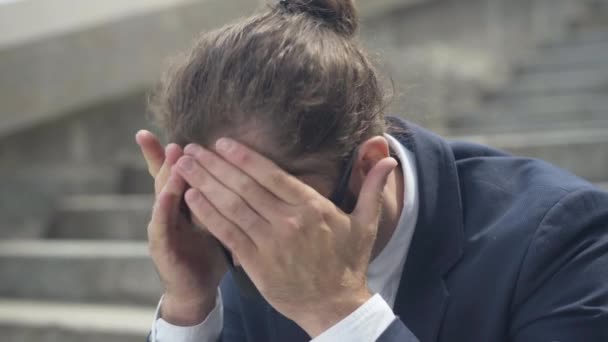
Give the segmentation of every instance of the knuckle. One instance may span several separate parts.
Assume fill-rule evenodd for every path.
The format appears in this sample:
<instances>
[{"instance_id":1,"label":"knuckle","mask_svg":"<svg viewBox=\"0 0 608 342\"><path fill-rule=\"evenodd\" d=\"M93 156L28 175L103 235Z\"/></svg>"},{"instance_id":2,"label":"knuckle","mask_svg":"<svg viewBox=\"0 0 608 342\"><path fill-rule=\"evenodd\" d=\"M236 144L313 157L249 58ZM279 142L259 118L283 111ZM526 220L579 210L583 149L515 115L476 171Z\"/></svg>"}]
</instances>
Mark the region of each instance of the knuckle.
<instances>
[{"instance_id":1,"label":"knuckle","mask_svg":"<svg viewBox=\"0 0 608 342\"><path fill-rule=\"evenodd\" d=\"M247 178L243 178L239 180L237 184L239 190L243 193L252 193L254 190L254 186L253 181Z\"/></svg>"},{"instance_id":2,"label":"knuckle","mask_svg":"<svg viewBox=\"0 0 608 342\"><path fill-rule=\"evenodd\" d=\"M323 221L328 211L328 207L325 201L315 198L307 201L305 210L307 214L306 216L310 219L316 221Z\"/></svg>"},{"instance_id":3,"label":"knuckle","mask_svg":"<svg viewBox=\"0 0 608 342\"><path fill-rule=\"evenodd\" d=\"M276 188L280 188L284 187L287 182L287 178L286 175L281 172L277 171L273 171L269 176L269 180L272 186Z\"/></svg>"},{"instance_id":4,"label":"knuckle","mask_svg":"<svg viewBox=\"0 0 608 342\"><path fill-rule=\"evenodd\" d=\"M260 219L255 217L251 217L243 224L245 229L250 231L255 229L260 226Z\"/></svg>"},{"instance_id":5,"label":"knuckle","mask_svg":"<svg viewBox=\"0 0 608 342\"><path fill-rule=\"evenodd\" d=\"M241 149L237 148L236 147L233 151L234 158L236 162L242 165L245 165L251 162L251 156L245 151Z\"/></svg>"},{"instance_id":6,"label":"knuckle","mask_svg":"<svg viewBox=\"0 0 608 342\"><path fill-rule=\"evenodd\" d=\"M306 202L306 206L309 211L314 212L322 213L326 211L326 206L324 202L316 198L312 199L311 199Z\"/></svg>"},{"instance_id":7,"label":"knuckle","mask_svg":"<svg viewBox=\"0 0 608 342\"><path fill-rule=\"evenodd\" d=\"M302 229L303 227L303 222L302 218L298 215L293 215L291 216L286 218L284 222L284 225L286 229L286 231L297 231Z\"/></svg>"},{"instance_id":8,"label":"knuckle","mask_svg":"<svg viewBox=\"0 0 608 342\"><path fill-rule=\"evenodd\" d=\"M224 238L224 242L227 247L232 250L238 249L239 245L240 247L239 235L236 229L238 228L234 227L224 226L220 229L222 229Z\"/></svg>"},{"instance_id":9,"label":"knuckle","mask_svg":"<svg viewBox=\"0 0 608 342\"><path fill-rule=\"evenodd\" d=\"M227 202L226 207L229 212L234 214L239 213L243 210L243 205L241 200L235 198L228 201Z\"/></svg>"}]
</instances>

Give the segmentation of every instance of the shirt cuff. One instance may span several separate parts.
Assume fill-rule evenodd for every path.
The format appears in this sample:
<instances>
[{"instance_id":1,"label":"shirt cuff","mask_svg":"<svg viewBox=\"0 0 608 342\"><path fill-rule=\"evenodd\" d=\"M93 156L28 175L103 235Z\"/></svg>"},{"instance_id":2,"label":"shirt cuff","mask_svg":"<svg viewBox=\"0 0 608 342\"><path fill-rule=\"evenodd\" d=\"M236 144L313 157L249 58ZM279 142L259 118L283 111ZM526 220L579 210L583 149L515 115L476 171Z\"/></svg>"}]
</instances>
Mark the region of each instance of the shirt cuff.
<instances>
[{"instance_id":1,"label":"shirt cuff","mask_svg":"<svg viewBox=\"0 0 608 342\"><path fill-rule=\"evenodd\" d=\"M376 294L347 317L312 340L311 342L332 342L341 341L364 342L376 341L394 320L395 316L391 308L379 294Z\"/></svg>"},{"instance_id":2,"label":"shirt cuff","mask_svg":"<svg viewBox=\"0 0 608 342\"><path fill-rule=\"evenodd\" d=\"M184 327L173 325L160 318L160 310L162 302L162 296L157 308L149 342L215 342L219 341L223 326L223 305L220 291L218 287L218 293L215 306L202 323L194 326Z\"/></svg>"}]
</instances>

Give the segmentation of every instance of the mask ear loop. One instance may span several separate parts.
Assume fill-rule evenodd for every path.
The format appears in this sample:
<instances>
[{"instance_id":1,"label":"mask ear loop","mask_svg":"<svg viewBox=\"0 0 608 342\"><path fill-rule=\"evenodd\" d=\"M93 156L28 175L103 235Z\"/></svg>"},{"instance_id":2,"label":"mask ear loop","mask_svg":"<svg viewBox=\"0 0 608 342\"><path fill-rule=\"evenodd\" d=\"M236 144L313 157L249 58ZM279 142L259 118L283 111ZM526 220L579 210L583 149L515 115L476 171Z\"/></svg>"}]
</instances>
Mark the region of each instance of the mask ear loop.
<instances>
[{"instance_id":1,"label":"mask ear loop","mask_svg":"<svg viewBox=\"0 0 608 342\"><path fill-rule=\"evenodd\" d=\"M339 181L337 186L332 194L329 199L337 206L340 207L344 200L347 192L350 180L352 174L352 170L358 153L358 148L356 148L350 155L342 167L341 177ZM397 161L400 166L400 161L396 153L390 148L389 155Z\"/></svg>"},{"instance_id":2,"label":"mask ear loop","mask_svg":"<svg viewBox=\"0 0 608 342\"><path fill-rule=\"evenodd\" d=\"M358 149L355 149L350 155L342 167L341 173L341 177L336 188L332 194L329 199L337 206L340 207L345 198L348 188L355 160L357 156Z\"/></svg>"}]
</instances>

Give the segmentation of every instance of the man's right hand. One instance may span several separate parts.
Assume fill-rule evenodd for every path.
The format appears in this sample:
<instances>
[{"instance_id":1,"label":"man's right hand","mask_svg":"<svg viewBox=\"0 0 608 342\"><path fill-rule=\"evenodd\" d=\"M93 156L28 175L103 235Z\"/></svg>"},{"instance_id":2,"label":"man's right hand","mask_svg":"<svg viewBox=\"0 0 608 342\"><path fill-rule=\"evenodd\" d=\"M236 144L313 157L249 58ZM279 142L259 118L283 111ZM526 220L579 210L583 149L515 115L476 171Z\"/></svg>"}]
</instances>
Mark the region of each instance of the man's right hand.
<instances>
[{"instance_id":1,"label":"man's right hand","mask_svg":"<svg viewBox=\"0 0 608 342\"><path fill-rule=\"evenodd\" d=\"M170 144L164 149L158 140L151 132L143 130L137 133L136 140L141 149L151 175L154 179L155 189L155 202L151 220L148 227L148 238L150 253L165 289L161 310L162 318L172 324L180 326L191 326L201 323L215 306L218 286L227 269L225 258L217 241L197 222L192 223L179 209L187 186L183 178L172 170L175 163L183 154L181 147L175 144Z\"/></svg>"}]
</instances>

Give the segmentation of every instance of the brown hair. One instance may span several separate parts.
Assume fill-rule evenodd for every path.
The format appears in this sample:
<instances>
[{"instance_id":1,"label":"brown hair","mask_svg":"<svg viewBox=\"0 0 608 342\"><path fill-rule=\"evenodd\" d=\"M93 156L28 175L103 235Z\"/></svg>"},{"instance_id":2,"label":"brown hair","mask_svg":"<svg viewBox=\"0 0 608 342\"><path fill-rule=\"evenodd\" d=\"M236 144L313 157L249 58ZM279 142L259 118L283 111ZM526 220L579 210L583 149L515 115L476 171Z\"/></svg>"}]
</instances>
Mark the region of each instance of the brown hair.
<instances>
[{"instance_id":1,"label":"brown hair","mask_svg":"<svg viewBox=\"0 0 608 342\"><path fill-rule=\"evenodd\" d=\"M152 112L165 130L170 141L183 145L192 142L208 146L221 135L237 138L253 133L276 146L278 156L283 160L312 156L316 156L332 162L343 160L362 142L370 137L383 134L385 129L383 116L384 94L375 70L355 38L358 25L357 13L352 0L284 0L271 5L266 12L235 22L217 30L203 34L190 52L169 70L150 101Z\"/></svg>"}]
</instances>

